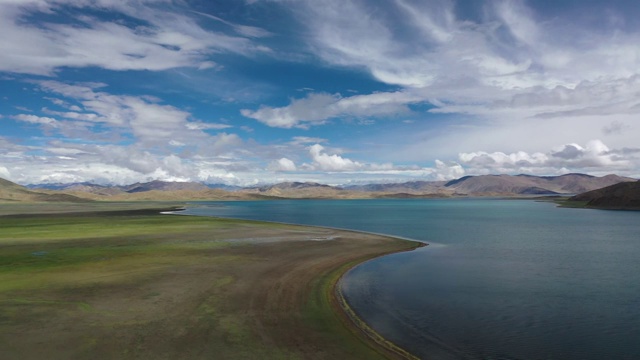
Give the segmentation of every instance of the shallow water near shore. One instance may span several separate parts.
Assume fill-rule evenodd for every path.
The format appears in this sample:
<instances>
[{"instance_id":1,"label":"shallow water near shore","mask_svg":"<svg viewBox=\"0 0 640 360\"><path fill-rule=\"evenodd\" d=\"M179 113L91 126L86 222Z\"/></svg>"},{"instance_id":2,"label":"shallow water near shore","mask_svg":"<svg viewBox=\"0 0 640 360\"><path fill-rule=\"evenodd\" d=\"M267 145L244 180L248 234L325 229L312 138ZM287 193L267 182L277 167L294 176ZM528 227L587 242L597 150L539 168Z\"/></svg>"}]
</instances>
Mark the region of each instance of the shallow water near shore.
<instances>
[{"instance_id":1,"label":"shallow water near shore","mask_svg":"<svg viewBox=\"0 0 640 360\"><path fill-rule=\"evenodd\" d=\"M198 203L199 207L187 209L186 214L231 217L334 227L388 234L429 242L430 246L410 252L390 255L359 265L344 277L341 284L345 296L355 311L380 334L420 357L442 359L640 359L640 212L622 212L556 208L554 204L524 200L463 199L404 199L400 200L300 200Z\"/></svg>"}]
</instances>

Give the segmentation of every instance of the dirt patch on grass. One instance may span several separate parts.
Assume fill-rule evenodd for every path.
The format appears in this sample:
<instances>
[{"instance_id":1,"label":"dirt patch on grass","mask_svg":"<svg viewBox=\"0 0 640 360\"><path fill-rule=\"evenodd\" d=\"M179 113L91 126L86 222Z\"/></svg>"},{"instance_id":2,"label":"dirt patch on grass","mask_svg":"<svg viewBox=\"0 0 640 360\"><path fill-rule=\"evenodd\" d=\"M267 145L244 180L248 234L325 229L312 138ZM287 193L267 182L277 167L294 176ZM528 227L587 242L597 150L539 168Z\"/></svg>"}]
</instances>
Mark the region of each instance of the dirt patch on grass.
<instances>
[{"instance_id":1,"label":"dirt patch on grass","mask_svg":"<svg viewBox=\"0 0 640 360\"><path fill-rule=\"evenodd\" d=\"M415 243L380 236L337 230L194 217L153 215L132 212L124 218L113 213L94 215L96 222L108 221L115 226L130 230L136 236L90 237L52 242L42 235L26 236L5 246L0 233L0 253L6 249L8 255L0 260L0 282L12 281L12 286L0 288L0 358L41 359L119 359L123 358L166 359L188 358L243 359L372 359L385 357L361 334L348 326L348 318L336 311L332 288L339 274L353 264L382 254L415 248ZM55 263L40 264L50 254L58 254ZM0 227L2 222L31 221L24 218L0 219ZM69 231L73 232L74 221L69 221ZM57 225L64 225L66 214Z\"/></svg>"}]
</instances>

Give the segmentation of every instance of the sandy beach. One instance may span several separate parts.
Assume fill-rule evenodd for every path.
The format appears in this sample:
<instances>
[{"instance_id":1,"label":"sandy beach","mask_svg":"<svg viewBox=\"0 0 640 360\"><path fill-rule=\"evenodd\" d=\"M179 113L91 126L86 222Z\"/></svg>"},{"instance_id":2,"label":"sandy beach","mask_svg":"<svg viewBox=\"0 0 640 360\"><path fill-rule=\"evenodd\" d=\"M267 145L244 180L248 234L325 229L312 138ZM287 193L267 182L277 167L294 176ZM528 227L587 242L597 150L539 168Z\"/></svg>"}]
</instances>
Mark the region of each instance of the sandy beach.
<instances>
[{"instance_id":1,"label":"sandy beach","mask_svg":"<svg viewBox=\"0 0 640 360\"><path fill-rule=\"evenodd\" d=\"M123 358L166 359L189 358L246 359L352 359L407 358L402 353L389 350L384 341L374 341L358 326L358 320L344 312L334 286L342 274L356 264L384 254L413 249L421 244L383 236L331 229L245 221L159 214L160 209L113 209L94 207L87 212L36 214L34 209L11 211L10 205L2 205L4 216L0 216L0 337L0 358L103 359Z\"/></svg>"}]
</instances>

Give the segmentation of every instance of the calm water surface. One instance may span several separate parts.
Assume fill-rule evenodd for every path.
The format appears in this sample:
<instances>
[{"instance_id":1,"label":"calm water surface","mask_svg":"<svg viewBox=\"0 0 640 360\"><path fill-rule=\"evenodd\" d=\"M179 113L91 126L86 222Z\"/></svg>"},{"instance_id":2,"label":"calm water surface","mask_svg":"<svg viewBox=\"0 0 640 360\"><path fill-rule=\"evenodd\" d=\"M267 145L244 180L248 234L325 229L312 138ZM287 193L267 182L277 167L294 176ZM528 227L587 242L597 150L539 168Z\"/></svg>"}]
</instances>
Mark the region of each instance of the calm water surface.
<instances>
[{"instance_id":1,"label":"calm water surface","mask_svg":"<svg viewBox=\"0 0 640 360\"><path fill-rule=\"evenodd\" d=\"M447 359L640 359L640 212L622 212L556 208L553 204L522 200L453 199L435 200L309 200L199 203L206 206L187 210L191 214L232 217L337 227L396 235L428 242L429 246L411 252L389 255L358 266L344 277L341 285L345 296L356 312L381 334L422 358Z\"/></svg>"}]
</instances>

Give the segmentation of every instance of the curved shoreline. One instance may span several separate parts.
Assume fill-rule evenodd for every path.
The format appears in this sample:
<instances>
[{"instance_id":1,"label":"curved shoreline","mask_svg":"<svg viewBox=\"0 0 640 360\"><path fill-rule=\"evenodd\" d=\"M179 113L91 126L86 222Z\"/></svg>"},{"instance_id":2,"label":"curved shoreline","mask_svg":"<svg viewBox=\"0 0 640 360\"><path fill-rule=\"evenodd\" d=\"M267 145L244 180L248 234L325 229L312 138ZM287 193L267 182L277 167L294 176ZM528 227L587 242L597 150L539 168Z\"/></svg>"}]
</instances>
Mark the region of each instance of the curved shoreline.
<instances>
[{"instance_id":1,"label":"curved shoreline","mask_svg":"<svg viewBox=\"0 0 640 360\"><path fill-rule=\"evenodd\" d=\"M322 229L328 229L340 231L357 233L377 236L390 238L419 243L423 245L415 247L417 248L429 245L429 243L415 239L381 233L337 227L318 225L305 224L284 222L267 220L261 220L238 217L234 217L214 216L194 214L181 214L181 212L188 210L188 206L174 210L160 212L160 214L169 215L194 216L212 218L226 219L246 221L270 223L275 224L297 226ZM381 257L392 253L380 255Z\"/></svg>"},{"instance_id":2,"label":"curved shoreline","mask_svg":"<svg viewBox=\"0 0 640 360\"><path fill-rule=\"evenodd\" d=\"M406 251L412 251L418 248L426 246L428 244L423 244L411 249L383 254L365 260L357 263L345 269L339 277L337 281L333 284L331 293L337 307L349 321L349 325L359 331L359 333L375 344L375 346L383 349L385 353L390 353L402 359L411 360L419 360L419 358L409 352L391 341L385 338L374 329L363 319L357 315L344 296L341 289L341 283L345 275L358 266L375 259L385 256Z\"/></svg>"},{"instance_id":3,"label":"curved shoreline","mask_svg":"<svg viewBox=\"0 0 640 360\"><path fill-rule=\"evenodd\" d=\"M0 328L8 335L20 330L25 336L9 338L15 344L5 356L17 358L40 358L47 354L60 358L116 358L126 354L140 358L183 357L185 346L192 358L259 358L268 359L297 358L320 359L416 359L374 333L362 319L357 318L338 290L341 278L357 265L388 254L412 250L425 244L386 235L316 226L200 216L164 217L159 213L180 210L174 205L151 207L146 204L117 205L97 204L83 208L52 208L45 214L40 207L8 209L14 214L0 217L1 225L11 225L0 239L0 246L15 264L0 279L11 280L0 292L0 300L13 314ZM257 240L253 242L235 242L243 239ZM48 271L31 271L44 266ZM66 332L54 331L64 325ZM49 253L58 261L48 261ZM33 303L34 298L48 301ZM32 305L25 310L24 301ZM61 342L70 345L61 349ZM43 316L34 321L36 313Z\"/></svg>"},{"instance_id":4,"label":"curved shoreline","mask_svg":"<svg viewBox=\"0 0 640 360\"><path fill-rule=\"evenodd\" d=\"M344 326L353 334L381 355L394 357L405 360L419 360L419 358L384 337L375 330L363 319L356 314L344 296L340 287L343 277L356 267L370 261L389 255L417 249L428 245L428 243L412 239L380 233L326 226L301 224L273 221L251 219L234 217L212 216L196 214L179 214L189 209L186 207L178 210L162 212L162 214L205 217L267 223L325 229L371 235L386 238L413 242L415 246L395 251L387 252L368 257L344 264L326 274L321 274L320 276L327 276L335 278L319 290L324 292L329 298L332 309L341 319Z\"/></svg>"}]
</instances>

